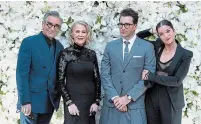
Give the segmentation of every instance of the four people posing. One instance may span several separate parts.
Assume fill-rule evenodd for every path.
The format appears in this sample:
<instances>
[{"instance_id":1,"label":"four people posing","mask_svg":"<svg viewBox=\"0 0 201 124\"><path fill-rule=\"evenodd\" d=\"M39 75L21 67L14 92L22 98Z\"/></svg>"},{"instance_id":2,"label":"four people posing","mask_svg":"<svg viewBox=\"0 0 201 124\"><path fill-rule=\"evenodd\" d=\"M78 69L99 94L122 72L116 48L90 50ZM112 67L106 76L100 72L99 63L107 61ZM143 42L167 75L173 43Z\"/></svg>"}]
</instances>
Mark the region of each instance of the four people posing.
<instances>
[{"instance_id":1,"label":"four people posing","mask_svg":"<svg viewBox=\"0 0 201 124\"><path fill-rule=\"evenodd\" d=\"M138 13L129 8L121 11L118 25L120 30L121 38L108 43L104 52L101 64L101 77L99 74L99 69L95 51L87 48L86 44L91 41L91 28L86 22L80 21L74 23L69 32L69 40L71 44L68 48L63 49L62 45L54 38L59 30L62 22L62 20L57 12L51 11L46 13L42 25L43 29L40 34L28 37L23 40L19 51L17 66L17 74L18 104L18 110L20 110L20 124L48 124L55 109L57 110L60 102L60 95L62 95L64 103L64 124L95 124L95 115L98 110L99 103L101 99L101 86L102 84L105 94L103 101L103 106L101 111L100 124L156 124L181 124L182 109L184 105L183 88L182 81L187 74L192 56L192 52L185 49L175 40L175 31L170 21L164 20L157 24L156 30L160 39L154 42L149 42L142 39L152 34L147 30L140 32L136 35L136 31L138 19Z\"/></svg>"}]
</instances>

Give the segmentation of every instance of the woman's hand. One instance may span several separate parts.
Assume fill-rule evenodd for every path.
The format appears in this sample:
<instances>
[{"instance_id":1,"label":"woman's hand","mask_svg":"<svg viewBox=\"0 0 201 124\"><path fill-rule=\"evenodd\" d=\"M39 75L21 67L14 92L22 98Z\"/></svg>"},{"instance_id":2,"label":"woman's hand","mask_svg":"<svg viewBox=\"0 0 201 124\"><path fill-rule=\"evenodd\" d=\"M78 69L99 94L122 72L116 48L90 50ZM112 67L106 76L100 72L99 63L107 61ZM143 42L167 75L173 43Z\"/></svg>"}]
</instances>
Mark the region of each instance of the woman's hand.
<instances>
[{"instance_id":1,"label":"woman's hand","mask_svg":"<svg viewBox=\"0 0 201 124\"><path fill-rule=\"evenodd\" d=\"M142 80L148 80L148 75L149 71L147 70L143 70L142 75Z\"/></svg>"},{"instance_id":2,"label":"woman's hand","mask_svg":"<svg viewBox=\"0 0 201 124\"><path fill-rule=\"evenodd\" d=\"M98 105L94 103L93 103L90 108L90 116L94 111L96 113L98 110Z\"/></svg>"},{"instance_id":3,"label":"woman's hand","mask_svg":"<svg viewBox=\"0 0 201 124\"><path fill-rule=\"evenodd\" d=\"M70 114L73 115L78 115L79 117L79 111L76 105L74 104L70 105L69 104L68 109Z\"/></svg>"},{"instance_id":4,"label":"woman's hand","mask_svg":"<svg viewBox=\"0 0 201 124\"><path fill-rule=\"evenodd\" d=\"M149 31L151 34L158 35L156 29L152 27L152 29L151 27Z\"/></svg>"}]
</instances>

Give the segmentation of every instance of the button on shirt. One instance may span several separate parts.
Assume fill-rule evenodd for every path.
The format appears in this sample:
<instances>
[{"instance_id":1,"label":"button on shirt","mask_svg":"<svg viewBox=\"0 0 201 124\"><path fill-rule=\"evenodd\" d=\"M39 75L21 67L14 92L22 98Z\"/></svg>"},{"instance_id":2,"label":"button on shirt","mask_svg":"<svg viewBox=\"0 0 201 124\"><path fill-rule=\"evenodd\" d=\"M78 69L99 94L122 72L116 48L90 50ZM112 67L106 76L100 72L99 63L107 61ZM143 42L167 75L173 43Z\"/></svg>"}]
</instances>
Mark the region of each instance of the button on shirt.
<instances>
[{"instance_id":1,"label":"button on shirt","mask_svg":"<svg viewBox=\"0 0 201 124\"><path fill-rule=\"evenodd\" d=\"M126 46L124 42L129 42L128 49L129 47L129 53L133 45L136 38L136 35L134 35L131 39L127 41L127 40L123 38L123 51L122 49L123 57L123 61L124 59L124 50Z\"/></svg>"}]
</instances>

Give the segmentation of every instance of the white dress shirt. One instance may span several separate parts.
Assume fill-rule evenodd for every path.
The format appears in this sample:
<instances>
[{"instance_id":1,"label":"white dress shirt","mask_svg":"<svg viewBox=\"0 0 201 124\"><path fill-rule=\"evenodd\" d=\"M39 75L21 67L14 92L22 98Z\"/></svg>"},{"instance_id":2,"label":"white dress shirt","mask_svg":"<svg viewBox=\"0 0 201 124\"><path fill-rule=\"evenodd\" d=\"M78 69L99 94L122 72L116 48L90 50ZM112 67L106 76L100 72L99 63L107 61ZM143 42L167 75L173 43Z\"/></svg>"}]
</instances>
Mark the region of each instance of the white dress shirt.
<instances>
[{"instance_id":1,"label":"white dress shirt","mask_svg":"<svg viewBox=\"0 0 201 124\"><path fill-rule=\"evenodd\" d=\"M125 46L126 46L124 42L126 41L129 42L128 48L130 53L130 51L133 45L136 38L136 33L131 39L127 41L127 40L123 38L123 52L122 50L123 56L123 61L124 59L124 52Z\"/></svg>"}]
</instances>

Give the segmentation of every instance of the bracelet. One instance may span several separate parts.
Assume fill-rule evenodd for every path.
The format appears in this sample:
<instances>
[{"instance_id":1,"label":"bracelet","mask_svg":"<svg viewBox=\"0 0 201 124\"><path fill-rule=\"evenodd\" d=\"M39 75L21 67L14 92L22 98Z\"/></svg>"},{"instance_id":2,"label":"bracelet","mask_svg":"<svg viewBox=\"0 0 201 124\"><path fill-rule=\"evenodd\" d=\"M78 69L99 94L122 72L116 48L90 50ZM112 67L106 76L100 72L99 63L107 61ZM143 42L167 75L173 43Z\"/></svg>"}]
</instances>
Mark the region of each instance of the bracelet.
<instances>
[{"instance_id":1,"label":"bracelet","mask_svg":"<svg viewBox=\"0 0 201 124\"><path fill-rule=\"evenodd\" d=\"M69 101L65 102L65 105L69 106L73 104L73 101L71 100L67 100Z\"/></svg>"},{"instance_id":2,"label":"bracelet","mask_svg":"<svg viewBox=\"0 0 201 124\"><path fill-rule=\"evenodd\" d=\"M100 101L101 100L97 99L96 100L94 103L99 106L100 105Z\"/></svg>"}]
</instances>

